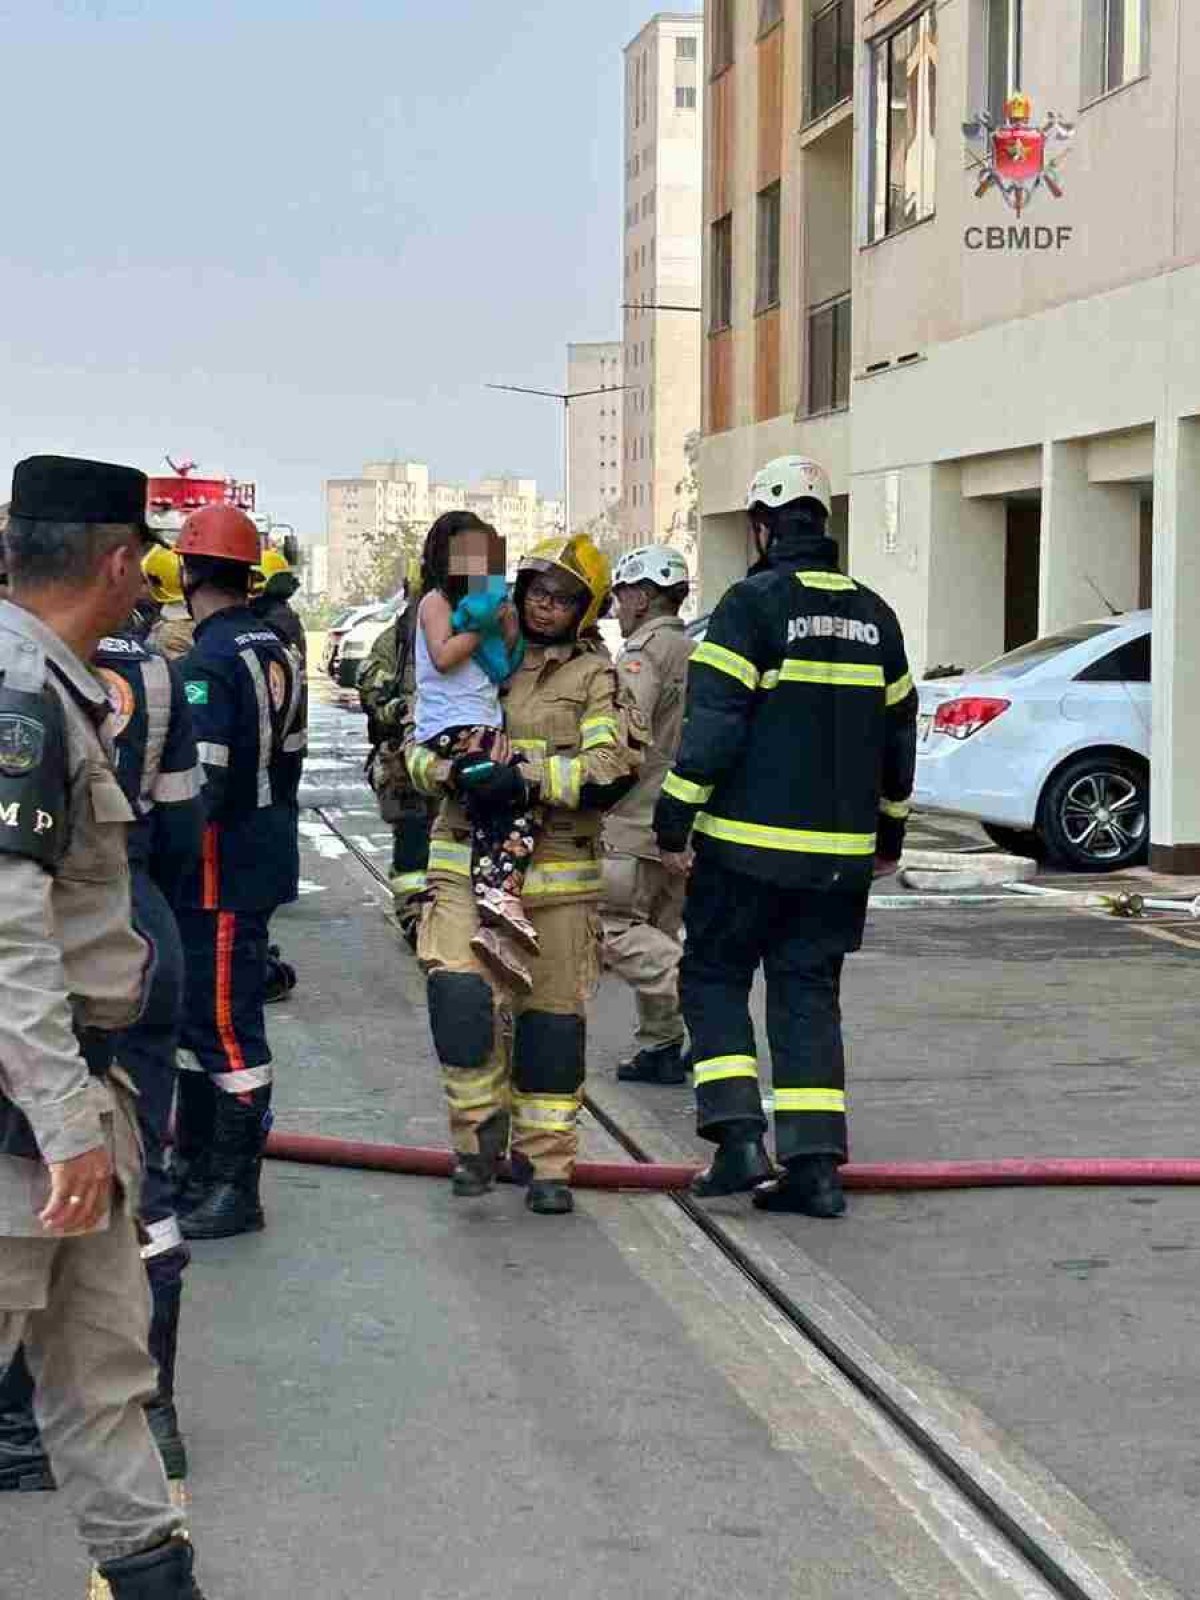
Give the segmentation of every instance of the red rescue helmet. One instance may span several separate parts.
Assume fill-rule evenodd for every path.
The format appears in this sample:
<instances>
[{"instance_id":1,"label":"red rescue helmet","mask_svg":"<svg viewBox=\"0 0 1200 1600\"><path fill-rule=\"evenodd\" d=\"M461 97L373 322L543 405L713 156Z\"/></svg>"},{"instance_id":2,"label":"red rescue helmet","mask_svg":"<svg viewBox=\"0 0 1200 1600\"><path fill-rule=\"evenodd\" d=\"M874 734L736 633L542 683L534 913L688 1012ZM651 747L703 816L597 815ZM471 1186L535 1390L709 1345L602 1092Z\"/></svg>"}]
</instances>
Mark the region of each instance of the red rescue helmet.
<instances>
[{"instance_id":1,"label":"red rescue helmet","mask_svg":"<svg viewBox=\"0 0 1200 1600\"><path fill-rule=\"evenodd\" d=\"M251 518L233 506L216 504L200 508L187 516L175 546L176 554L182 557L212 557L253 566L260 560L261 545L259 532Z\"/></svg>"}]
</instances>

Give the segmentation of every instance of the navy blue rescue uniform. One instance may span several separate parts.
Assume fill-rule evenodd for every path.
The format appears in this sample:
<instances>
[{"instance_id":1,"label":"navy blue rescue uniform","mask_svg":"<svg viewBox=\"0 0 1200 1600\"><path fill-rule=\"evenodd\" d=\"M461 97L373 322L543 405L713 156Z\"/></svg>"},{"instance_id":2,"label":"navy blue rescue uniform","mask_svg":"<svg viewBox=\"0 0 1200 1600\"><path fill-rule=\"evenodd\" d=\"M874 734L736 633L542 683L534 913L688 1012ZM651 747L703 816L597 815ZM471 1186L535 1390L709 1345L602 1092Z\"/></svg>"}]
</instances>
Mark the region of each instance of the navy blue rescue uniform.
<instances>
[{"instance_id":1,"label":"navy blue rescue uniform","mask_svg":"<svg viewBox=\"0 0 1200 1600\"><path fill-rule=\"evenodd\" d=\"M151 651L131 632L102 640L93 662L107 689L111 712L106 731L113 738L116 775L135 818L128 837L134 924L156 947L155 973L142 1017L136 1025L115 1036L114 1058L129 1071L138 1090L138 1117L147 1158L140 1217L147 1238L142 1254L149 1262L185 1261L166 1158L166 1142L176 1081L175 1061L182 1015L184 979L183 954L173 908L183 881L200 859L203 825L202 774L182 677L165 658Z\"/></svg>"},{"instance_id":2,"label":"navy blue rescue uniform","mask_svg":"<svg viewBox=\"0 0 1200 1600\"><path fill-rule=\"evenodd\" d=\"M692 841L697 854L685 906L686 946L680 970L681 1001L692 1042L699 1133L717 1142L731 1122L765 1127L749 998L755 970L763 964L767 983L767 1023L773 1070L777 1156L784 1161L813 1154L846 1159L845 1074L840 1013L840 982L844 957L861 945L875 858L899 858L914 781L916 697L899 622L881 597L836 570L836 546L813 536L775 541L762 569L730 589L714 611L705 640L690 657L686 717L681 746L656 808L655 831L661 850L679 853Z\"/></svg>"},{"instance_id":3,"label":"navy blue rescue uniform","mask_svg":"<svg viewBox=\"0 0 1200 1600\"><path fill-rule=\"evenodd\" d=\"M212 615L196 626L193 648L180 663L204 772L206 821L201 862L181 885L179 921L186 956L187 994L182 1044L217 1089L245 1098L271 1085L271 1070L263 1007L270 916L279 905L295 900L298 892L298 789L306 742L304 681L295 652L246 607L238 605Z\"/></svg>"}]
</instances>

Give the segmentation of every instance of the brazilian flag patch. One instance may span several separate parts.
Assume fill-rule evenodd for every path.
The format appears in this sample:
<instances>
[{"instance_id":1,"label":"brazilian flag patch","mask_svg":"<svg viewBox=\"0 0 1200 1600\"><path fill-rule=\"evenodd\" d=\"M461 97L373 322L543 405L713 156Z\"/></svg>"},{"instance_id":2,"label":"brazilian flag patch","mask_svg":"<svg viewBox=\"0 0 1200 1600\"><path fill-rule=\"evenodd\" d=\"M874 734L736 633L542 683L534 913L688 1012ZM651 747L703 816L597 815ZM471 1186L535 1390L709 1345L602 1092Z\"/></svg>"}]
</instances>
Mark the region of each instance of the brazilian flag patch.
<instances>
[{"instance_id":1,"label":"brazilian flag patch","mask_svg":"<svg viewBox=\"0 0 1200 1600\"><path fill-rule=\"evenodd\" d=\"M185 688L186 698L189 705L200 706L209 704L209 683L204 680L185 681Z\"/></svg>"}]
</instances>

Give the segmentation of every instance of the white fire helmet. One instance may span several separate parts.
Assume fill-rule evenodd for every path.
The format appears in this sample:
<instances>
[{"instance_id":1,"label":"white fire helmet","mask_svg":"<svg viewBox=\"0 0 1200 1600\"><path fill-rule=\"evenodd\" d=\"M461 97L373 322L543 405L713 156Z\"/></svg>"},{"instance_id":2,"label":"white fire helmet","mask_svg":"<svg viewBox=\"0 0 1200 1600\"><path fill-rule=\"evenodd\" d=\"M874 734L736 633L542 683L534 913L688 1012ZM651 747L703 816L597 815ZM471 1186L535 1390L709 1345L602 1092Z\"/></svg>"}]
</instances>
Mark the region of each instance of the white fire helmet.
<instances>
[{"instance_id":1,"label":"white fire helmet","mask_svg":"<svg viewBox=\"0 0 1200 1600\"><path fill-rule=\"evenodd\" d=\"M632 550L618 559L613 576L613 588L647 582L661 588L671 588L691 581L685 558L678 550L666 545L650 545Z\"/></svg>"},{"instance_id":2,"label":"white fire helmet","mask_svg":"<svg viewBox=\"0 0 1200 1600\"><path fill-rule=\"evenodd\" d=\"M801 456L783 456L770 461L755 476L748 491L746 505L748 511L759 505L771 508L782 507L802 499L812 499L822 505L827 515L831 512L832 493L828 473L818 464Z\"/></svg>"}]
</instances>

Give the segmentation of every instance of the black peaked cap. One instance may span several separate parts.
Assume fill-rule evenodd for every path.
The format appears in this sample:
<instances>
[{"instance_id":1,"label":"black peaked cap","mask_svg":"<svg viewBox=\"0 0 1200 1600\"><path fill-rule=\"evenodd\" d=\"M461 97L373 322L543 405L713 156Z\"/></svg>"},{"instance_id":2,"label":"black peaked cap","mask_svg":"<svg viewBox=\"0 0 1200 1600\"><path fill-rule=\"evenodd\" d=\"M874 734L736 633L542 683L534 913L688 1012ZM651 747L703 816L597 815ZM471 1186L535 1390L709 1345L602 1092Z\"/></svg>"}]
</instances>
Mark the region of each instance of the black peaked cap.
<instances>
[{"instance_id":1,"label":"black peaked cap","mask_svg":"<svg viewBox=\"0 0 1200 1600\"><path fill-rule=\"evenodd\" d=\"M148 478L139 470L127 466L68 457L43 455L30 457L18 463L13 472L10 512L12 516L35 520L89 523L131 523L146 532Z\"/></svg>"}]
</instances>

